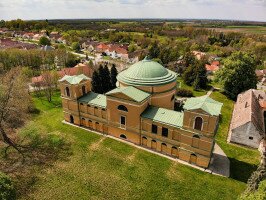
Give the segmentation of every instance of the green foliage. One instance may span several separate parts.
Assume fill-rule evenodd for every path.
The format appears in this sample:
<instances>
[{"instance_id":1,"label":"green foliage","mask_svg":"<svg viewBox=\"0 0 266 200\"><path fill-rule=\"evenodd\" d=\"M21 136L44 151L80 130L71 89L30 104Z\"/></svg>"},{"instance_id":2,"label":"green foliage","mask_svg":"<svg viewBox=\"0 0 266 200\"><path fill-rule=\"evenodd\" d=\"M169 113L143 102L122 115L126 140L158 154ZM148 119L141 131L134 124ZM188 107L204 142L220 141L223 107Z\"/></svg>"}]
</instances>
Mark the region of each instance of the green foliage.
<instances>
[{"instance_id":1,"label":"green foliage","mask_svg":"<svg viewBox=\"0 0 266 200\"><path fill-rule=\"evenodd\" d=\"M100 79L98 71L95 70L93 73L92 78L92 91L96 93L102 93L102 86L100 81L102 80Z\"/></svg>"},{"instance_id":2,"label":"green foliage","mask_svg":"<svg viewBox=\"0 0 266 200\"><path fill-rule=\"evenodd\" d=\"M259 184L262 180L266 180L266 168L262 166L259 166L257 170L254 172L253 173L249 179L247 183L247 190L246 188L247 193L253 192L258 189L259 185Z\"/></svg>"},{"instance_id":3,"label":"green foliage","mask_svg":"<svg viewBox=\"0 0 266 200\"><path fill-rule=\"evenodd\" d=\"M240 196L239 200L265 200L266 198L266 180L259 182L259 186L257 190L253 192L248 193L244 193L244 194Z\"/></svg>"},{"instance_id":4,"label":"green foliage","mask_svg":"<svg viewBox=\"0 0 266 200\"><path fill-rule=\"evenodd\" d=\"M46 37L44 36L39 39L39 44L44 46L47 45L51 45L51 43L49 39Z\"/></svg>"},{"instance_id":5,"label":"green foliage","mask_svg":"<svg viewBox=\"0 0 266 200\"><path fill-rule=\"evenodd\" d=\"M79 52L81 48L79 43L77 42L73 42L71 46L71 47L75 52Z\"/></svg>"},{"instance_id":6,"label":"green foliage","mask_svg":"<svg viewBox=\"0 0 266 200\"><path fill-rule=\"evenodd\" d=\"M193 97L193 92L191 90L179 88L176 90L176 95L182 97Z\"/></svg>"},{"instance_id":7,"label":"green foliage","mask_svg":"<svg viewBox=\"0 0 266 200\"><path fill-rule=\"evenodd\" d=\"M136 49L137 51L137 44L136 46L133 42L133 44L130 44L128 47L128 52L130 52L130 53L135 51Z\"/></svg>"},{"instance_id":8,"label":"green foliage","mask_svg":"<svg viewBox=\"0 0 266 200\"><path fill-rule=\"evenodd\" d=\"M13 184L11 180L8 176L1 172L0 173L0 199L3 200L15 200L16 198L16 192Z\"/></svg>"},{"instance_id":9,"label":"green foliage","mask_svg":"<svg viewBox=\"0 0 266 200\"><path fill-rule=\"evenodd\" d=\"M100 80L101 79L103 93L105 93L109 91L110 91L111 87L111 81L110 72L107 66L106 64L103 69L103 70L100 71L99 69Z\"/></svg>"},{"instance_id":10,"label":"green foliage","mask_svg":"<svg viewBox=\"0 0 266 200\"><path fill-rule=\"evenodd\" d=\"M72 54L67 53L67 52L68 51L59 49L50 51L42 51L38 49L32 49L25 51L26 50L16 49L8 49L4 51L0 51L0 66L2 65L5 71L6 70L10 69L13 67L21 66L26 67L30 67L28 68L32 70L34 76L39 75L39 70L41 69L41 65L45 65L54 66L55 62L55 57L59 58L58 59L58 63L62 66L69 66L68 62L73 62L71 61L76 60L76 56Z\"/></svg>"},{"instance_id":11,"label":"green foliage","mask_svg":"<svg viewBox=\"0 0 266 200\"><path fill-rule=\"evenodd\" d=\"M227 96L231 98L232 99L236 99L237 95L242 92L252 88L256 88L257 78L255 72L256 66L254 58L249 54L240 52L236 52L224 60L224 67L216 73L215 80L219 82L223 87Z\"/></svg>"},{"instance_id":12,"label":"green foliage","mask_svg":"<svg viewBox=\"0 0 266 200\"><path fill-rule=\"evenodd\" d=\"M185 71L183 75L184 82L188 85L191 86L193 86L195 90L204 89L207 87L208 80L207 78L205 66L205 61L201 60L200 61L196 60L194 64L190 64L188 68Z\"/></svg>"},{"instance_id":13,"label":"green foliage","mask_svg":"<svg viewBox=\"0 0 266 200\"><path fill-rule=\"evenodd\" d=\"M111 89L115 89L116 87L117 78L116 78L118 74L117 70L115 65L113 63L110 74L111 82Z\"/></svg>"},{"instance_id":14,"label":"green foliage","mask_svg":"<svg viewBox=\"0 0 266 200\"><path fill-rule=\"evenodd\" d=\"M160 53L159 45L158 42L155 42L151 44L149 48L149 56L151 59L154 58L158 58L158 57Z\"/></svg>"}]
</instances>

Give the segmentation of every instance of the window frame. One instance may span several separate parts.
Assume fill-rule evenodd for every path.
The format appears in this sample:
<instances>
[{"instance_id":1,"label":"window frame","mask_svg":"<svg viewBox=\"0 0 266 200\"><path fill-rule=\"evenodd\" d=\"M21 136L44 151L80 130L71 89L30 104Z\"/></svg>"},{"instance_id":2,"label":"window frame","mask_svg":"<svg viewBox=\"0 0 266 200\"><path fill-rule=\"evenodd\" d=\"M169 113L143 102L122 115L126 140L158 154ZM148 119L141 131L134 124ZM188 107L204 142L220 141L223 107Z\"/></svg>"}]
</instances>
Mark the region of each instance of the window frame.
<instances>
[{"instance_id":1,"label":"window frame","mask_svg":"<svg viewBox=\"0 0 266 200\"><path fill-rule=\"evenodd\" d=\"M125 129L126 129L126 122L126 116L122 115L120 115L120 124L120 128ZM121 118L122 120L122 116L125 120L124 119L125 125L124 123L123 125L121 122L122 122Z\"/></svg>"},{"instance_id":2,"label":"window frame","mask_svg":"<svg viewBox=\"0 0 266 200\"><path fill-rule=\"evenodd\" d=\"M151 133L156 134L158 134L158 126L154 124L152 124L151 131ZM153 128L156 128L156 132L152 131L155 129Z\"/></svg>"},{"instance_id":3,"label":"window frame","mask_svg":"<svg viewBox=\"0 0 266 200\"><path fill-rule=\"evenodd\" d=\"M169 134L169 129L165 127L162 127L162 137L164 137L168 138ZM167 130L167 132L165 136L164 133L165 135L164 130Z\"/></svg>"},{"instance_id":4,"label":"window frame","mask_svg":"<svg viewBox=\"0 0 266 200\"><path fill-rule=\"evenodd\" d=\"M202 117L198 116L196 116L194 120L193 127L193 129L197 130L202 131L204 123L204 121ZM201 129L197 129L195 128L196 124L196 120L197 118L201 118L202 122L201 125Z\"/></svg>"},{"instance_id":5,"label":"window frame","mask_svg":"<svg viewBox=\"0 0 266 200\"><path fill-rule=\"evenodd\" d=\"M117 106L117 108L119 111L128 112L128 108L125 106L121 104Z\"/></svg>"}]
</instances>

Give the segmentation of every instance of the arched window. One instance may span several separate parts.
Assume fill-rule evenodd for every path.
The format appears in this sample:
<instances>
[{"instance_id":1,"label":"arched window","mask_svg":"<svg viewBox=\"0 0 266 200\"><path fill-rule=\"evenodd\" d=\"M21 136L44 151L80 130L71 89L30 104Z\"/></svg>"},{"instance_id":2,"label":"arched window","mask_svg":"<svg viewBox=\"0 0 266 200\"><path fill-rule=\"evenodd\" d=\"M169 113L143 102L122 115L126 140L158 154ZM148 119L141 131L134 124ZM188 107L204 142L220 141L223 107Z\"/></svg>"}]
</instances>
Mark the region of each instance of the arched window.
<instances>
[{"instance_id":1,"label":"arched window","mask_svg":"<svg viewBox=\"0 0 266 200\"><path fill-rule=\"evenodd\" d=\"M128 109L123 105L119 105L118 107L118 111L119 110L123 111L128 112Z\"/></svg>"},{"instance_id":2,"label":"arched window","mask_svg":"<svg viewBox=\"0 0 266 200\"><path fill-rule=\"evenodd\" d=\"M157 142L154 140L152 140L151 143L151 147L152 149L156 149L157 147Z\"/></svg>"},{"instance_id":3,"label":"arched window","mask_svg":"<svg viewBox=\"0 0 266 200\"><path fill-rule=\"evenodd\" d=\"M193 153L190 155L190 163L192 164L196 164L197 162L197 155Z\"/></svg>"},{"instance_id":4,"label":"arched window","mask_svg":"<svg viewBox=\"0 0 266 200\"><path fill-rule=\"evenodd\" d=\"M121 133L120 138L127 139L126 135L122 134Z\"/></svg>"},{"instance_id":5,"label":"arched window","mask_svg":"<svg viewBox=\"0 0 266 200\"><path fill-rule=\"evenodd\" d=\"M173 146L172 145L171 151L171 155L177 157L178 157L178 151L177 147Z\"/></svg>"},{"instance_id":6,"label":"arched window","mask_svg":"<svg viewBox=\"0 0 266 200\"><path fill-rule=\"evenodd\" d=\"M74 118L71 114L70 117L70 123L74 123Z\"/></svg>"},{"instance_id":7,"label":"arched window","mask_svg":"<svg viewBox=\"0 0 266 200\"><path fill-rule=\"evenodd\" d=\"M195 120L194 125L194 129L198 130L202 130L203 120L201 117L196 117Z\"/></svg>"},{"instance_id":8,"label":"arched window","mask_svg":"<svg viewBox=\"0 0 266 200\"><path fill-rule=\"evenodd\" d=\"M167 153L167 145L164 143L162 143L161 146L161 150L162 152Z\"/></svg>"},{"instance_id":9,"label":"arched window","mask_svg":"<svg viewBox=\"0 0 266 200\"><path fill-rule=\"evenodd\" d=\"M86 93L86 88L83 84L82 88L82 92L84 96Z\"/></svg>"},{"instance_id":10,"label":"arched window","mask_svg":"<svg viewBox=\"0 0 266 200\"><path fill-rule=\"evenodd\" d=\"M65 90L67 96L70 96L70 91L68 87L66 87Z\"/></svg>"}]
</instances>

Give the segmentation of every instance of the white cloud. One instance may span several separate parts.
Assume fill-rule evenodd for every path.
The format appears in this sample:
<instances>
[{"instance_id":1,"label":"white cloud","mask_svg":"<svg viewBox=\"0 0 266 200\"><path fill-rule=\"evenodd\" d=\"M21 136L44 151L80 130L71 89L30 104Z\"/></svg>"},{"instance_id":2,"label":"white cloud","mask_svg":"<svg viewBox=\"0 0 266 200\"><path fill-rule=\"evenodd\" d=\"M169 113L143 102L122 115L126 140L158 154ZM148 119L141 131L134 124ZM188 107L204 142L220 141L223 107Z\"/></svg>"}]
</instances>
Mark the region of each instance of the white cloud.
<instances>
[{"instance_id":1,"label":"white cloud","mask_svg":"<svg viewBox=\"0 0 266 200\"><path fill-rule=\"evenodd\" d=\"M266 0L1 0L0 5L0 19L13 19L17 18L28 19L37 19L70 18L204 18L250 20L255 20L266 21Z\"/></svg>"}]
</instances>

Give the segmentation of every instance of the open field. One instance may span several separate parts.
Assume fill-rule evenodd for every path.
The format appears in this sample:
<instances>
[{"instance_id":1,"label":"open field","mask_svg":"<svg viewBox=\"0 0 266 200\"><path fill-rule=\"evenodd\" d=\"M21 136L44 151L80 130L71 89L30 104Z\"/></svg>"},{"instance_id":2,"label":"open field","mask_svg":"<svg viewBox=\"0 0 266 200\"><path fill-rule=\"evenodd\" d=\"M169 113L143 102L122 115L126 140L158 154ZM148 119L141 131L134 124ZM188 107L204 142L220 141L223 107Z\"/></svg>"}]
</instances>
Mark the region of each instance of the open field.
<instances>
[{"instance_id":1,"label":"open field","mask_svg":"<svg viewBox=\"0 0 266 200\"><path fill-rule=\"evenodd\" d=\"M20 196L20 199L93 199L204 199L236 199L239 194L245 189L245 182L250 174L250 165L254 167L258 162L258 152L254 150L246 149L232 145L228 145L225 141L227 132L225 132L229 114L227 110L233 104L217 91L212 96L216 99L225 103L223 110L223 118L219 130L217 140L224 150L229 156L232 163L232 178L226 178L209 174L150 153L112 139L103 137L62 123L63 115L60 101L59 94L56 95L52 104L41 98L34 98L35 105L42 112L33 118L34 126L42 130L49 132L56 132L63 135L71 144L70 148L73 153L63 160L58 160L54 164L47 168L36 168L35 172L36 180L32 185L29 193Z\"/></svg>"},{"instance_id":2,"label":"open field","mask_svg":"<svg viewBox=\"0 0 266 200\"><path fill-rule=\"evenodd\" d=\"M239 32L251 34L266 34L266 26L227 26L223 28L210 28L208 29L213 29L219 32Z\"/></svg>"}]
</instances>

